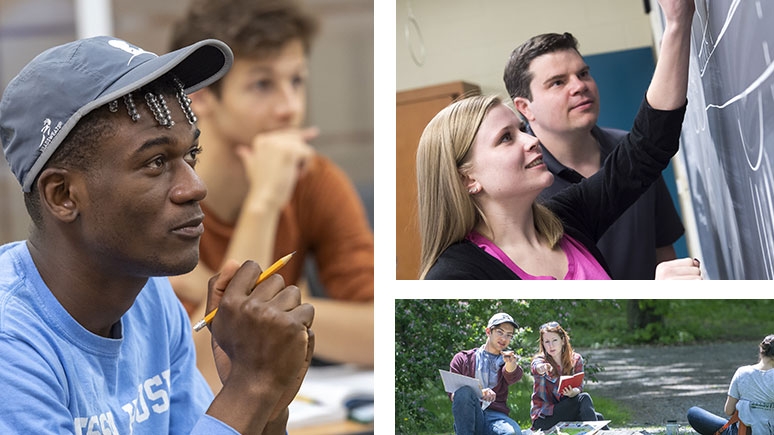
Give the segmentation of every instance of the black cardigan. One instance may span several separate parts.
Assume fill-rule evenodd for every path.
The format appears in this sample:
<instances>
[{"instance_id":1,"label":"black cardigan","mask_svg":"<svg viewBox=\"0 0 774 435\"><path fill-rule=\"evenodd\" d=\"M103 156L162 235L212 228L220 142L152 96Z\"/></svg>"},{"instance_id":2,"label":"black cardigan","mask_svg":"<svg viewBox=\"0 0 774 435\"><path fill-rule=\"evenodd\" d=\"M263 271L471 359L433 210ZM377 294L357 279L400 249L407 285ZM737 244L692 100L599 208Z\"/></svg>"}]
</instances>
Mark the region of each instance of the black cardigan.
<instances>
[{"instance_id":1,"label":"black cardigan","mask_svg":"<svg viewBox=\"0 0 774 435\"><path fill-rule=\"evenodd\" d=\"M678 149L680 133L686 106L670 111L654 110L644 99L630 131L605 161L601 170L592 176L563 190L543 204L557 215L564 225L565 233L584 245L610 275L607 264L595 244L612 223L648 189L658 178ZM467 239L463 239L448 247L429 270L424 279L520 279L517 275L501 262Z\"/></svg>"}]
</instances>

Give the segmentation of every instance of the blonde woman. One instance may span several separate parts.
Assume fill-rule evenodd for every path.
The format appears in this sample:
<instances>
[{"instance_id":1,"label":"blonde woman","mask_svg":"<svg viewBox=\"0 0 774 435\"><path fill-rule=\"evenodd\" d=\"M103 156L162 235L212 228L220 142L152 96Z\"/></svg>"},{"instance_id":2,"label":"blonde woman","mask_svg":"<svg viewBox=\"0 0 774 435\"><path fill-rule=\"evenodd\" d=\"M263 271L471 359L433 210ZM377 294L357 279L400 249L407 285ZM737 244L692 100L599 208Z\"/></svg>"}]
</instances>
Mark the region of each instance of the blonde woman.
<instances>
[{"instance_id":1,"label":"blonde woman","mask_svg":"<svg viewBox=\"0 0 774 435\"><path fill-rule=\"evenodd\" d=\"M694 6L692 0L659 0L667 20L660 55L653 78L632 129L598 174L556 196L543 206L536 203L537 195L553 182L553 177L543 164L537 139L523 131L524 125L514 111L495 96L480 96L463 99L442 110L427 126L420 140L417 155L417 172L420 232L422 246L420 279L609 279L609 270L595 243L605 231L658 177L676 151L685 109L690 42L690 29ZM698 262L692 259L680 259L659 264L656 278L700 278Z\"/></svg>"}]
</instances>

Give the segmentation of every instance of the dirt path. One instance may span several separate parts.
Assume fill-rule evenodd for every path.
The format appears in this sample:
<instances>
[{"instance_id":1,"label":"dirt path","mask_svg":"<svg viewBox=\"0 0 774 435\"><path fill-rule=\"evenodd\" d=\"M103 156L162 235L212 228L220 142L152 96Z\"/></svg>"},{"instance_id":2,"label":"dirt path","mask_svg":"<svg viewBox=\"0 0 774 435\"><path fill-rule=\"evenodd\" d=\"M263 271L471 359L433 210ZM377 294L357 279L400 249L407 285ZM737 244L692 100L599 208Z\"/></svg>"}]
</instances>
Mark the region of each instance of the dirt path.
<instances>
[{"instance_id":1,"label":"dirt path","mask_svg":"<svg viewBox=\"0 0 774 435\"><path fill-rule=\"evenodd\" d=\"M677 420L683 428L687 426L686 412L691 406L698 405L711 412L722 415L729 383L737 367L757 362L759 340L739 342L681 346L647 346L617 349L578 349L584 356L591 355L591 361L606 367L604 371L596 375L600 382L587 384L586 389L594 397L598 395L615 400L631 410L632 418L631 426L664 426L667 420Z\"/></svg>"}]
</instances>

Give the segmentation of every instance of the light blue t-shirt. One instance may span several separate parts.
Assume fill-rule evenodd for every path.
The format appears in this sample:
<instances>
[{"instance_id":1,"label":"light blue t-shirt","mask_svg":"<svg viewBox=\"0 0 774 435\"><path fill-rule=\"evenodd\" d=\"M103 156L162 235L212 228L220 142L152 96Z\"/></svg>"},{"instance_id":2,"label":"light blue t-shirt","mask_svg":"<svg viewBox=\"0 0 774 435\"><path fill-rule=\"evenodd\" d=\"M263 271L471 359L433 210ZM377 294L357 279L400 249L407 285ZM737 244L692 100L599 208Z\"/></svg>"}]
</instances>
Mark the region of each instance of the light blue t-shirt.
<instances>
[{"instance_id":1,"label":"light blue t-shirt","mask_svg":"<svg viewBox=\"0 0 774 435\"><path fill-rule=\"evenodd\" d=\"M233 429L204 413L214 396L197 368L189 320L166 278L151 278L121 320L115 339L95 335L75 321L52 294L38 273L25 242L15 242L0 246L0 390L4 399L0 414L0 433L117 435L122 434L236 434Z\"/></svg>"},{"instance_id":2,"label":"light blue t-shirt","mask_svg":"<svg viewBox=\"0 0 774 435\"><path fill-rule=\"evenodd\" d=\"M499 376L500 369L504 363L503 355L495 355L485 350L485 344L476 351L476 376L482 383L483 387L492 389L497 385Z\"/></svg>"},{"instance_id":3,"label":"light blue t-shirt","mask_svg":"<svg viewBox=\"0 0 774 435\"><path fill-rule=\"evenodd\" d=\"M744 423L752 428L753 435L774 435L774 369L760 370L751 365L739 367L733 377L729 387L728 395L738 399L736 407L739 412L739 417Z\"/></svg>"}]
</instances>

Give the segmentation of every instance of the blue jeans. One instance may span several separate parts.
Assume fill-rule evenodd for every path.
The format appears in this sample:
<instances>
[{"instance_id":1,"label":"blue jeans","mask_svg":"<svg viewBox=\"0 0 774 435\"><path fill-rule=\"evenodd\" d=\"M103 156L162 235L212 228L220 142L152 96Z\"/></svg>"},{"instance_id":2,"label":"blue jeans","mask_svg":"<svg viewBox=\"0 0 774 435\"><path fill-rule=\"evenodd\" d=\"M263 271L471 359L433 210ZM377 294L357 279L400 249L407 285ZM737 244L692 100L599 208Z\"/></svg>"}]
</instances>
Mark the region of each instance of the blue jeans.
<instances>
[{"instance_id":1,"label":"blue jeans","mask_svg":"<svg viewBox=\"0 0 774 435\"><path fill-rule=\"evenodd\" d=\"M712 435L719 429L728 422L728 419L715 415L699 407L694 406L688 410L687 417L689 423L695 431L703 435ZM736 435L738 430L736 423L723 432L724 435Z\"/></svg>"},{"instance_id":2,"label":"blue jeans","mask_svg":"<svg viewBox=\"0 0 774 435\"><path fill-rule=\"evenodd\" d=\"M521 435L521 430L518 424L504 413L490 410L482 410L481 405L476 393L469 387L463 387L454 392L454 399L452 403L452 410L454 418L454 423L455 433L459 435Z\"/></svg>"}]
</instances>

